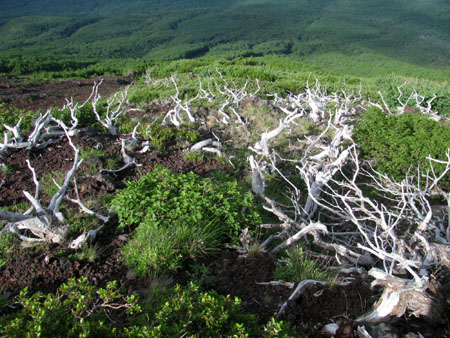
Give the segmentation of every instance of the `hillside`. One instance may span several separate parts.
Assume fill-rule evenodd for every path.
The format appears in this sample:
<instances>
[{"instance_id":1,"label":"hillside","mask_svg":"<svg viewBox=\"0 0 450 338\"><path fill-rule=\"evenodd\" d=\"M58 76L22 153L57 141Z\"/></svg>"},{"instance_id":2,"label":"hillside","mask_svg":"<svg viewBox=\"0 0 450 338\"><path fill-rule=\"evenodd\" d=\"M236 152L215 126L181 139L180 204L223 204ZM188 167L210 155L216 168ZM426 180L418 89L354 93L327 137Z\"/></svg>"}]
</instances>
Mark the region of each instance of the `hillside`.
<instances>
[{"instance_id":1,"label":"hillside","mask_svg":"<svg viewBox=\"0 0 450 338\"><path fill-rule=\"evenodd\" d=\"M364 0L77 0L0 0L0 229L0 337L261 337L265 338L316 337L450 337L450 67L450 5L447 0L378 1Z\"/></svg>"},{"instance_id":2,"label":"hillside","mask_svg":"<svg viewBox=\"0 0 450 338\"><path fill-rule=\"evenodd\" d=\"M327 70L360 76L364 73L377 71L386 74L393 72L408 75L418 74L421 78L427 69L437 69L443 77L449 77L450 41L450 5L445 0L421 1L402 1L317 0L294 0L174 1L43 1L34 0L30 1L0 1L1 10L0 17L0 72L32 73L41 70L80 68L108 59L116 60L141 58L148 61L177 59L219 55L229 57L275 54L289 55ZM435 78L432 71L430 77Z\"/></svg>"},{"instance_id":3,"label":"hillside","mask_svg":"<svg viewBox=\"0 0 450 338\"><path fill-rule=\"evenodd\" d=\"M364 97L354 92L355 84L323 75L334 87L325 88L296 63L273 57L232 60L215 64L205 59L166 62L149 69L135 84L107 97L115 79L109 78L95 84L90 97L86 87L90 81L48 83L62 90L43 97L56 106L45 111L2 109L0 131L5 135L0 147L0 292L0 334L10 337L43 336L175 337L183 333L193 336L322 337L325 329L343 330L355 334L360 326L375 334L379 330L436 337L448 334L446 301L450 287L447 205L450 182L449 123L432 109L433 95L418 104L413 93L385 95L386 100ZM62 95L71 85L82 94L60 106ZM386 306L389 318L377 310ZM371 289L374 280L379 286Z\"/></svg>"}]
</instances>

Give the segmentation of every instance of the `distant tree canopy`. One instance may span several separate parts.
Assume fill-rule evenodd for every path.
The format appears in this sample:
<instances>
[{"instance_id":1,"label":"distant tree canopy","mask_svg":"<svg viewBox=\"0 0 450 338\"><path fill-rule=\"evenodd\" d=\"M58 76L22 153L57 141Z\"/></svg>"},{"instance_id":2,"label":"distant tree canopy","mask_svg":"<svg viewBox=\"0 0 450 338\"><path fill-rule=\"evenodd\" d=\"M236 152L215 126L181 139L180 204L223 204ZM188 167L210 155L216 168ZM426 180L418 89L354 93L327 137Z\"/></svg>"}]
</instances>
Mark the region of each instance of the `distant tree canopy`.
<instances>
[{"instance_id":1,"label":"distant tree canopy","mask_svg":"<svg viewBox=\"0 0 450 338\"><path fill-rule=\"evenodd\" d=\"M0 0L0 60L13 60L14 65L5 65L5 61L0 61L2 73L26 74L36 71L45 71L54 66L59 70L60 64L46 63L45 59L51 54L55 59L99 61L105 59L143 58L147 60L171 60L209 55L242 56L276 54L286 54L307 59L331 70L352 72L355 65L341 68L350 62L367 63L359 73L367 74L375 68L401 69L416 65L443 68L448 79L449 64L450 22L450 5L445 0L433 0L426 3L382 0L375 2L352 0L281 0L277 1L245 0L156 0L146 1L94 0L62 1L50 0L12 1ZM18 55L40 57L34 62L40 65L28 68L21 63ZM331 51L344 56L344 59L333 57L326 59L315 57ZM401 67L388 65L399 62L405 63ZM357 55L365 55L362 60L354 60ZM377 61L379 57L385 58L381 64Z\"/></svg>"}]
</instances>

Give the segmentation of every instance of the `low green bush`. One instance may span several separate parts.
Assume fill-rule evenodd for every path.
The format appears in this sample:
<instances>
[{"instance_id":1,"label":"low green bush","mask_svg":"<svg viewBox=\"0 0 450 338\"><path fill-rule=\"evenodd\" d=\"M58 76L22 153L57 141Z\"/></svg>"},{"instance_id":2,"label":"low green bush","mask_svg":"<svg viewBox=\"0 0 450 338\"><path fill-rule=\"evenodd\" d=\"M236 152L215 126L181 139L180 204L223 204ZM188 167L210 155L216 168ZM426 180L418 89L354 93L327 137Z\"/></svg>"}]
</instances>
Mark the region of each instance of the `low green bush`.
<instances>
[{"instance_id":1,"label":"low green bush","mask_svg":"<svg viewBox=\"0 0 450 338\"><path fill-rule=\"evenodd\" d=\"M298 336L288 324L271 320L265 327L260 324L256 316L243 311L240 300L229 296L223 296L214 291L202 292L196 284L190 283L185 289L177 285L167 298L162 298L158 305L152 305L153 313L149 314L149 318L135 327L123 329L128 336L165 337L266 337L289 337ZM149 321L153 325L148 325Z\"/></svg>"},{"instance_id":2,"label":"low green bush","mask_svg":"<svg viewBox=\"0 0 450 338\"><path fill-rule=\"evenodd\" d=\"M396 179L402 179L410 170L412 175L416 175L418 166L423 170L430 170L430 165L426 157L430 157L443 160L449 147L450 133L450 125L434 121L423 115L415 113L407 113L399 115L389 115L376 108L371 108L355 123L354 138L360 147L361 154L363 158L374 160L374 168ZM440 181L444 187L450 188L450 178L449 174ZM441 174L444 168L444 164L435 164L434 167L437 175Z\"/></svg>"},{"instance_id":3,"label":"low green bush","mask_svg":"<svg viewBox=\"0 0 450 338\"><path fill-rule=\"evenodd\" d=\"M129 182L128 187L118 192L112 202L112 207L119 216L119 228L125 230L133 225L137 226L135 234L123 250L127 264L136 269L136 273L143 274L153 271L161 272L177 268L188 257L195 257L218 248L221 243L237 237L243 227L252 227L260 222L260 218L254 209L252 195L235 180L216 182L209 178L203 178L193 173L181 174L175 174L162 167L157 167L154 171L145 175L139 181Z\"/></svg>"},{"instance_id":4,"label":"low green bush","mask_svg":"<svg viewBox=\"0 0 450 338\"><path fill-rule=\"evenodd\" d=\"M90 104L86 104L86 105L82 107L77 109L74 116L78 119L78 128L83 128L91 126L100 130L101 126L97 120L92 107ZM69 126L72 124L72 120L71 113L69 109L65 109L61 110L53 109L52 114L55 118L59 119ZM101 105L102 101L97 105Z\"/></svg>"},{"instance_id":5,"label":"low green bush","mask_svg":"<svg viewBox=\"0 0 450 338\"><path fill-rule=\"evenodd\" d=\"M0 336L5 337L111 337L119 334L119 329L112 326L113 322L118 320L126 322L135 314L140 313L141 309L137 302L137 296L123 296L118 290L115 282L108 283L106 287L97 289L93 286L87 285L87 278L83 277L77 280L69 279L67 283L60 286L57 293L45 295L41 291L30 296L26 289L20 292L16 303L22 308L15 312L0 317Z\"/></svg>"},{"instance_id":6,"label":"low green bush","mask_svg":"<svg viewBox=\"0 0 450 338\"><path fill-rule=\"evenodd\" d=\"M187 142L190 144L200 141L201 137L200 133L198 131L190 129L186 126L182 126L182 127L178 129L172 126L164 126L158 123L157 124L153 124L149 130L149 134L151 135L151 142L153 146L160 150L167 148L169 146L174 145L181 142Z\"/></svg>"},{"instance_id":7,"label":"low green bush","mask_svg":"<svg viewBox=\"0 0 450 338\"><path fill-rule=\"evenodd\" d=\"M0 134L3 135L3 133L7 131L4 125L9 125L7 126L13 127L17 124L20 118L22 119L20 126L23 135L25 135L32 130L34 121L40 114L32 111L14 108L6 106L3 102L0 106Z\"/></svg>"},{"instance_id":8,"label":"low green bush","mask_svg":"<svg viewBox=\"0 0 450 338\"><path fill-rule=\"evenodd\" d=\"M78 279L69 279L67 283L61 285L56 294L45 294L38 292L30 296L26 288L17 296L14 305L17 311L0 316L0 337L41 337L45 338L62 337L232 337L288 337L299 336L288 324L273 319L264 326L260 324L257 317L242 310L240 299L219 295L216 291L201 292L198 286L192 283L183 288L178 285L171 289L155 291L152 297L146 302L139 302L136 295L125 296L119 292L115 282L109 282L105 288L97 288L87 284L86 277ZM8 301L0 297L0 311L7 307Z\"/></svg>"}]
</instances>

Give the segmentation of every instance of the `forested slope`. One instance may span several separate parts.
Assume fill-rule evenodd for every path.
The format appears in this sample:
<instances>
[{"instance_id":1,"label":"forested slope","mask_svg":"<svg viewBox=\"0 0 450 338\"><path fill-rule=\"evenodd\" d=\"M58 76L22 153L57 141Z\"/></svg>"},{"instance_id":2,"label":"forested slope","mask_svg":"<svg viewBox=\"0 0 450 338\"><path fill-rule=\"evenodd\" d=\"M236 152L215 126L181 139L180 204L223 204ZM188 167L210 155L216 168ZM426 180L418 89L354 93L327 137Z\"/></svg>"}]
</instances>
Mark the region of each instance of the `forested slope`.
<instances>
[{"instance_id":1,"label":"forested slope","mask_svg":"<svg viewBox=\"0 0 450 338\"><path fill-rule=\"evenodd\" d=\"M450 49L450 5L444 0L422 1L394 1L320 0L316 1L304 0L297 1L289 0L273 1L263 0L205 1L201 0L185 1L64 1L19 1L11 2L1 0L0 5L0 72L32 73L64 63L66 68L80 68L107 59L142 58L146 60L169 60L207 55L218 55L230 57L275 54L291 55L329 70L359 75L375 67L382 73L384 68L409 75L425 73L419 67L439 69L444 76L448 76ZM43 59L55 61L49 67L40 67Z\"/></svg>"}]
</instances>

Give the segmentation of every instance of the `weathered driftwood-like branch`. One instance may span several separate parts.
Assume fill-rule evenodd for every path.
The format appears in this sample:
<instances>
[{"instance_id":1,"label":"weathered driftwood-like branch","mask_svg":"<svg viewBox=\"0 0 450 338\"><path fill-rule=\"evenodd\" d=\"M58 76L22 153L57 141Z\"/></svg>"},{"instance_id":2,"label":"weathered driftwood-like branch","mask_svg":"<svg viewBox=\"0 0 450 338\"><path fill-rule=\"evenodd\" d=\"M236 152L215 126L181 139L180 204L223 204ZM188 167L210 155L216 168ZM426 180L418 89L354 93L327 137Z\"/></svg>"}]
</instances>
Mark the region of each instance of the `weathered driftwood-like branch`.
<instances>
[{"instance_id":1,"label":"weathered driftwood-like branch","mask_svg":"<svg viewBox=\"0 0 450 338\"><path fill-rule=\"evenodd\" d=\"M21 134L20 128L21 118L16 126L12 127L4 125L6 129L10 131L13 135L12 140L9 136L7 132L4 133L4 139L3 143L0 143L0 154L4 153L9 149L20 149L25 148L29 149L40 148L45 148L51 141L51 140L44 142L45 139L52 136L51 132L43 132L44 130L52 120L50 109L45 114L41 114L34 122L34 128L28 137L27 141L23 141L23 137Z\"/></svg>"},{"instance_id":2,"label":"weathered driftwood-like branch","mask_svg":"<svg viewBox=\"0 0 450 338\"><path fill-rule=\"evenodd\" d=\"M52 198L48 207L44 209L38 199L39 193L39 184L34 171L29 162L27 162L33 174L33 179L36 185L36 192L34 197L25 190L24 195L29 200L37 215L33 216L25 214L21 216L20 215L2 212L0 218L10 221L7 225L5 229L9 229L12 233L17 233L22 240L29 241L42 241L60 243L65 240L68 228L59 224L64 222L64 217L60 210L60 205L69 185L71 180L82 161L79 158L79 150L74 146L68 133L63 124L56 120L54 121L58 122L65 133L69 143L74 150L75 154L72 169L67 173L63 184ZM28 235L19 233L19 231L29 232L36 237L31 237Z\"/></svg>"},{"instance_id":3,"label":"weathered driftwood-like branch","mask_svg":"<svg viewBox=\"0 0 450 338\"><path fill-rule=\"evenodd\" d=\"M117 169L103 169L100 171L101 173L105 172L115 174L127 169L131 167L139 166L141 165L137 163L135 159L128 155L127 150L127 148L132 148L134 145L138 140L136 137L137 130L140 124L139 122L135 127L132 133L131 137L126 138L121 140L121 152L124 164L121 168Z\"/></svg>"},{"instance_id":4,"label":"weathered driftwood-like branch","mask_svg":"<svg viewBox=\"0 0 450 338\"><path fill-rule=\"evenodd\" d=\"M218 141L213 140L215 139L210 138L209 139L203 140L196 143L192 146L191 145L190 151L201 151L204 147L212 145L213 146L217 148L221 148L222 146L222 144Z\"/></svg>"},{"instance_id":5,"label":"weathered driftwood-like branch","mask_svg":"<svg viewBox=\"0 0 450 338\"><path fill-rule=\"evenodd\" d=\"M67 198L67 189L82 161L79 157L79 150L72 142L69 131L62 121L52 118L51 121L56 123L61 128L74 152L74 161L71 169L67 173L61 186L57 184L58 190L52 197L48 207L44 208L39 200L40 185L34 169L31 164L27 159L27 164L31 171L36 188L34 196L24 190L24 194L32 206L31 210L27 210L24 214L13 213L4 210L0 210L0 218L9 222L1 232L9 231L18 235L21 240L32 242L42 242L61 243L65 242L67 235L69 226L62 223L66 220L60 210L60 206L63 198ZM76 239L71 245L71 247L78 247L87 241L94 239L96 234L101 228L90 231ZM105 222L109 219L90 210L81 203L77 189L75 189L77 200L69 199L78 204L84 212L91 213ZM34 209L35 215L30 214Z\"/></svg>"},{"instance_id":6,"label":"weathered driftwood-like branch","mask_svg":"<svg viewBox=\"0 0 450 338\"><path fill-rule=\"evenodd\" d=\"M103 127L107 129L109 133L113 136L119 135L119 131L117 128L117 123L120 116L125 113L133 110L126 107L129 91L131 85L129 85L123 90L118 92L111 97L107 99L107 104L106 108L105 117L101 118L100 114L97 109L98 103L101 98L99 91L99 86L102 84L103 80L99 82L94 84L90 98L92 98L91 101L92 108L97 120Z\"/></svg>"},{"instance_id":7,"label":"weathered driftwood-like branch","mask_svg":"<svg viewBox=\"0 0 450 338\"><path fill-rule=\"evenodd\" d=\"M378 266L369 272L375 279L375 284L384 286L385 291L372 312L360 319L367 321L379 321L388 316L404 314L407 310L416 315L423 315L436 322L439 308L430 311L430 304L436 300L424 292L429 283L429 271L431 267L450 262L449 240L450 236L449 224L437 221L428 198L438 195L446 198L450 207L450 195L439 187L439 181L450 172L450 152L445 160L429 159L431 170L406 177L403 181L397 182L375 171L368 165L362 166L352 139L352 126L349 119L356 113L351 107L359 98L335 93L329 95L317 86L313 91L308 85L306 92L283 99L274 94L274 105L287 115L323 122L328 117L327 127L320 135L302 140L304 152L302 159L288 159L301 175L307 188L306 192L300 191L279 167L279 161L287 161L277 154L267 141L280 136L283 129L289 128L292 122L286 122L271 133L263 133L259 142L252 148L260 157L257 161L252 155L249 160L252 171L252 190L265 198L266 208L280 219L280 232L269 237L263 244L267 248L274 239L283 240L273 251L277 252L300 240L311 240L318 247L335 253L337 262L345 261L355 265ZM267 168L276 173L292 188L290 209L283 211L284 207L264 195L264 174ZM365 194L364 185L387 200L386 204ZM444 171L438 176L434 170L435 164L444 165ZM325 110L327 101L335 103L333 110ZM404 110L408 103L401 101L401 86L399 100ZM384 108L391 112L384 101ZM401 278L398 273L407 274ZM300 199L302 193L307 195ZM413 94L409 100L415 99Z\"/></svg>"},{"instance_id":8,"label":"weathered driftwood-like branch","mask_svg":"<svg viewBox=\"0 0 450 338\"><path fill-rule=\"evenodd\" d=\"M297 299L309 288L315 285L326 285L326 282L314 280L307 279L299 283L293 292L288 299L283 304L280 309L275 316L277 320L281 318L284 314L290 303L294 302Z\"/></svg>"},{"instance_id":9,"label":"weathered driftwood-like branch","mask_svg":"<svg viewBox=\"0 0 450 338\"><path fill-rule=\"evenodd\" d=\"M171 96L174 104L174 107L167 112L163 120L162 124L167 124L167 119L171 123L176 127L179 128L184 121L185 121L182 116L183 111L186 115L189 122L195 122L195 119L191 112L191 103L201 96L198 94L193 98L189 99L185 98L184 100L179 98L180 92L177 84L173 76L171 78L176 90L176 94Z\"/></svg>"}]
</instances>

